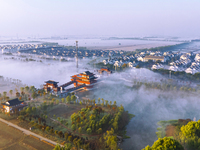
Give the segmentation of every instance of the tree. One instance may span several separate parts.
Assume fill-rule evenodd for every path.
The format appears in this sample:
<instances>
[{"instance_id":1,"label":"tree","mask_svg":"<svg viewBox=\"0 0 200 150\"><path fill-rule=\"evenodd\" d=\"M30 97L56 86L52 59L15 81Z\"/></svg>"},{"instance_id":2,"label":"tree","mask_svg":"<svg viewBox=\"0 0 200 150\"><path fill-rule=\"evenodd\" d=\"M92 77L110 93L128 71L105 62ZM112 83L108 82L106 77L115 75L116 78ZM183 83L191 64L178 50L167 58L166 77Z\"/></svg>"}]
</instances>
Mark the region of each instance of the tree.
<instances>
[{"instance_id":1,"label":"tree","mask_svg":"<svg viewBox=\"0 0 200 150\"><path fill-rule=\"evenodd\" d=\"M192 138L196 136L200 138L200 121L199 119L196 123L196 121L192 121L188 122L188 124L184 126L181 127L181 135L184 137L188 138Z\"/></svg>"},{"instance_id":2,"label":"tree","mask_svg":"<svg viewBox=\"0 0 200 150\"><path fill-rule=\"evenodd\" d=\"M54 148L53 150L63 150L63 149L58 143Z\"/></svg>"},{"instance_id":3,"label":"tree","mask_svg":"<svg viewBox=\"0 0 200 150\"><path fill-rule=\"evenodd\" d=\"M116 102L115 100L114 103L115 107L117 103Z\"/></svg>"},{"instance_id":4,"label":"tree","mask_svg":"<svg viewBox=\"0 0 200 150\"><path fill-rule=\"evenodd\" d=\"M72 136L68 136L68 141L71 142L72 142Z\"/></svg>"},{"instance_id":5,"label":"tree","mask_svg":"<svg viewBox=\"0 0 200 150\"><path fill-rule=\"evenodd\" d=\"M65 101L65 99L63 98L61 100L63 104Z\"/></svg>"},{"instance_id":6,"label":"tree","mask_svg":"<svg viewBox=\"0 0 200 150\"><path fill-rule=\"evenodd\" d=\"M59 130L58 135L60 138L63 136L63 132L61 131L60 132Z\"/></svg>"},{"instance_id":7,"label":"tree","mask_svg":"<svg viewBox=\"0 0 200 150\"><path fill-rule=\"evenodd\" d=\"M20 93L18 92L16 92L16 97L19 97L20 95Z\"/></svg>"},{"instance_id":8,"label":"tree","mask_svg":"<svg viewBox=\"0 0 200 150\"><path fill-rule=\"evenodd\" d=\"M17 117L19 118L18 119L21 121L25 118L21 115Z\"/></svg>"},{"instance_id":9,"label":"tree","mask_svg":"<svg viewBox=\"0 0 200 150\"><path fill-rule=\"evenodd\" d=\"M25 92L28 93L29 91L29 87L27 85L25 88Z\"/></svg>"},{"instance_id":10,"label":"tree","mask_svg":"<svg viewBox=\"0 0 200 150\"><path fill-rule=\"evenodd\" d=\"M56 100L56 104L59 104L59 100Z\"/></svg>"},{"instance_id":11,"label":"tree","mask_svg":"<svg viewBox=\"0 0 200 150\"><path fill-rule=\"evenodd\" d=\"M88 128L87 131L88 134L90 135L92 132L91 128Z\"/></svg>"},{"instance_id":12,"label":"tree","mask_svg":"<svg viewBox=\"0 0 200 150\"><path fill-rule=\"evenodd\" d=\"M68 95L66 98L67 103L70 103L71 99L70 95L69 97Z\"/></svg>"},{"instance_id":13,"label":"tree","mask_svg":"<svg viewBox=\"0 0 200 150\"><path fill-rule=\"evenodd\" d=\"M30 89L33 93L35 91L35 87L33 86L31 86Z\"/></svg>"},{"instance_id":14,"label":"tree","mask_svg":"<svg viewBox=\"0 0 200 150\"><path fill-rule=\"evenodd\" d=\"M102 97L102 102L104 105L104 99Z\"/></svg>"},{"instance_id":15,"label":"tree","mask_svg":"<svg viewBox=\"0 0 200 150\"><path fill-rule=\"evenodd\" d=\"M108 100L105 100L106 106L108 105Z\"/></svg>"},{"instance_id":16,"label":"tree","mask_svg":"<svg viewBox=\"0 0 200 150\"><path fill-rule=\"evenodd\" d=\"M54 129L51 129L50 132L52 135L54 133Z\"/></svg>"},{"instance_id":17,"label":"tree","mask_svg":"<svg viewBox=\"0 0 200 150\"><path fill-rule=\"evenodd\" d=\"M74 123L71 127L71 128L74 132L76 129L76 127Z\"/></svg>"},{"instance_id":18,"label":"tree","mask_svg":"<svg viewBox=\"0 0 200 150\"><path fill-rule=\"evenodd\" d=\"M112 127L111 130L106 132L106 134L104 134L103 138L104 138L106 145L107 146L111 149L115 150L115 149L119 148L117 146L117 138L114 134L114 131Z\"/></svg>"},{"instance_id":19,"label":"tree","mask_svg":"<svg viewBox=\"0 0 200 150\"><path fill-rule=\"evenodd\" d=\"M29 106L26 110L26 113L30 114L31 112L31 108Z\"/></svg>"},{"instance_id":20,"label":"tree","mask_svg":"<svg viewBox=\"0 0 200 150\"><path fill-rule=\"evenodd\" d=\"M37 96L36 92L33 92L32 95L31 95L34 100Z\"/></svg>"},{"instance_id":21,"label":"tree","mask_svg":"<svg viewBox=\"0 0 200 150\"><path fill-rule=\"evenodd\" d=\"M35 113L36 113L36 107L32 107L32 112Z\"/></svg>"},{"instance_id":22,"label":"tree","mask_svg":"<svg viewBox=\"0 0 200 150\"><path fill-rule=\"evenodd\" d=\"M100 104L100 98L98 98L98 104Z\"/></svg>"},{"instance_id":23,"label":"tree","mask_svg":"<svg viewBox=\"0 0 200 150\"><path fill-rule=\"evenodd\" d=\"M5 90L3 93L4 100L6 98L7 92Z\"/></svg>"},{"instance_id":24,"label":"tree","mask_svg":"<svg viewBox=\"0 0 200 150\"><path fill-rule=\"evenodd\" d=\"M24 91L24 87L21 87L20 90L22 93Z\"/></svg>"},{"instance_id":25,"label":"tree","mask_svg":"<svg viewBox=\"0 0 200 150\"><path fill-rule=\"evenodd\" d=\"M151 148L149 145L144 148L143 150L184 150L183 146L177 141L173 139L165 137L164 138L160 138L156 141L154 143Z\"/></svg>"},{"instance_id":26,"label":"tree","mask_svg":"<svg viewBox=\"0 0 200 150\"><path fill-rule=\"evenodd\" d=\"M74 95L72 95L71 98L72 101L76 101L76 96Z\"/></svg>"},{"instance_id":27,"label":"tree","mask_svg":"<svg viewBox=\"0 0 200 150\"><path fill-rule=\"evenodd\" d=\"M64 135L65 137L66 142L67 140L69 135L67 131Z\"/></svg>"},{"instance_id":28,"label":"tree","mask_svg":"<svg viewBox=\"0 0 200 150\"><path fill-rule=\"evenodd\" d=\"M12 97L13 91L14 90L10 90L9 92Z\"/></svg>"},{"instance_id":29,"label":"tree","mask_svg":"<svg viewBox=\"0 0 200 150\"><path fill-rule=\"evenodd\" d=\"M71 150L72 146L72 144L71 143L67 143L63 146L65 146L65 150Z\"/></svg>"},{"instance_id":30,"label":"tree","mask_svg":"<svg viewBox=\"0 0 200 150\"><path fill-rule=\"evenodd\" d=\"M80 127L79 126L78 131L81 135L82 131L82 128Z\"/></svg>"},{"instance_id":31,"label":"tree","mask_svg":"<svg viewBox=\"0 0 200 150\"><path fill-rule=\"evenodd\" d=\"M102 128L99 128L97 131L98 134L101 134L102 132Z\"/></svg>"},{"instance_id":32,"label":"tree","mask_svg":"<svg viewBox=\"0 0 200 150\"><path fill-rule=\"evenodd\" d=\"M57 135L58 134L58 130L55 130L55 134Z\"/></svg>"},{"instance_id":33,"label":"tree","mask_svg":"<svg viewBox=\"0 0 200 150\"><path fill-rule=\"evenodd\" d=\"M48 132L49 132L50 128L48 125L45 130Z\"/></svg>"},{"instance_id":34,"label":"tree","mask_svg":"<svg viewBox=\"0 0 200 150\"><path fill-rule=\"evenodd\" d=\"M60 121L60 117L58 117L57 120Z\"/></svg>"}]
</instances>

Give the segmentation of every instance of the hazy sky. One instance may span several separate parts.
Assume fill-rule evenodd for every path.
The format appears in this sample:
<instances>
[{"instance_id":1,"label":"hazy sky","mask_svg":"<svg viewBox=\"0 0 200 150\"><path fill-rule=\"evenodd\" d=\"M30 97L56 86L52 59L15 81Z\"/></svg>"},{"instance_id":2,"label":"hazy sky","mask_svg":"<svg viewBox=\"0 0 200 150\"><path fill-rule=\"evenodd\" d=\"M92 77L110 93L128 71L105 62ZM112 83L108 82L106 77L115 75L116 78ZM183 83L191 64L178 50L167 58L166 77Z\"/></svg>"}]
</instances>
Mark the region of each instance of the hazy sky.
<instances>
[{"instance_id":1,"label":"hazy sky","mask_svg":"<svg viewBox=\"0 0 200 150\"><path fill-rule=\"evenodd\" d=\"M114 36L146 36L150 35L173 36L200 36L200 0L97 0L25 0L0 0L0 36L11 36L9 35L17 36L29 36L33 35L42 37L43 36L75 35L95 35L99 36L103 35Z\"/></svg>"}]
</instances>

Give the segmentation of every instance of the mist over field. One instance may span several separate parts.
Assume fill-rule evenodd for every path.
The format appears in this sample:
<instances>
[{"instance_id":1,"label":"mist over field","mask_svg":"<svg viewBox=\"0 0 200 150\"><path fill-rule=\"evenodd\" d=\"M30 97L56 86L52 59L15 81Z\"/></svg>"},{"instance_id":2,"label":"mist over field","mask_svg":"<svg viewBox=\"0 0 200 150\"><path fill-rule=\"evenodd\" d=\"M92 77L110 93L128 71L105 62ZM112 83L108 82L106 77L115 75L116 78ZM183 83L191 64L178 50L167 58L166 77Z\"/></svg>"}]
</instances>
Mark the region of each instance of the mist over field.
<instances>
[{"instance_id":1,"label":"mist over field","mask_svg":"<svg viewBox=\"0 0 200 150\"><path fill-rule=\"evenodd\" d=\"M0 59L0 71L1 69L0 75L6 77L21 80L23 84L27 84L29 86L33 85L38 88L40 88L40 85L44 85L44 81L50 80L54 80L60 83L58 84L60 85L70 81L70 76L78 73L86 70L83 68L87 68L87 60L79 60L79 67L77 70L75 62L63 62L55 61L43 62L45 63L31 61L29 62L22 62L19 60L4 60Z\"/></svg>"},{"instance_id":2,"label":"mist over field","mask_svg":"<svg viewBox=\"0 0 200 150\"><path fill-rule=\"evenodd\" d=\"M71 61L63 62L55 60L46 60L35 55L20 56L17 51L24 50L22 45L31 44L33 51L37 48L36 44L66 46L66 47L75 46L77 40L79 48L84 46L89 50L113 50L134 51L138 49L149 49L154 47L158 47L183 43L187 43L170 50L173 51L200 53L200 32L199 28L200 20L200 0L178 0L174 1L170 0L166 1L154 0L149 1L129 0L122 1L116 0L105 1L107 0L98 1L90 0L84 1L78 0L70 1L59 0L61 1L37 0L32 1L18 0L0 0L0 19L1 23L0 30L0 93L7 92L16 88L15 79L20 80L18 87L27 85L41 88L45 81L52 80L57 81L59 86L70 81L72 75L87 71L87 70L96 74L94 67L88 64L92 59L83 59L79 60L79 67L77 70L75 60ZM163 120L195 118L200 120L200 100L199 102L200 90L196 92L188 90L189 92L156 89L152 87L146 89L145 85L137 86L133 81L142 82L158 82L166 84L168 81L168 75L162 75L147 69L142 69L128 68L110 75L98 76L99 78L95 88L89 91L80 92L76 92L77 95L92 99L102 98L112 102L116 101L118 105L122 104L127 111L135 116L127 126L127 135L131 139L125 139L120 148L127 150L138 150L143 148L147 145L152 145L157 139L156 132L158 127L157 122ZM178 75L171 80L176 87L184 86L187 84L193 88L199 88L196 83L189 84L189 79L186 79L188 83L178 82ZM32 60L22 61L20 59L32 58L32 56L42 60L42 62ZM60 59L62 55L55 56L51 56L43 52L45 58L55 57ZM6 60L2 57L16 57L17 59L8 59ZM17 47L13 48L5 45L14 45ZM2 56L1 53L12 52ZM99 56L102 61L105 58ZM62 56L69 56L64 54Z\"/></svg>"},{"instance_id":3,"label":"mist over field","mask_svg":"<svg viewBox=\"0 0 200 150\"><path fill-rule=\"evenodd\" d=\"M144 148L147 144L152 145L155 140L157 140L156 134L157 122L161 120L182 119L188 118L192 119L195 117L199 120L200 103L198 100L198 94L195 95L182 92L164 91L153 89L146 90L143 86L138 89L133 88L134 83L133 80L137 79L138 82L145 78L145 81L158 81L155 79L165 78L158 74L153 72L147 69L136 69L132 68L123 71L123 72L111 74L110 76L105 75L100 77L100 79L95 89L87 92L88 97L98 99L99 97L111 101L117 101L118 105L122 104L130 113L136 115L130 122L127 127L127 135L131 137L130 139L126 139L122 144L122 149L139 149ZM30 86L33 85L39 88L45 81L49 80L53 80L58 81L60 85L69 81L70 81L70 76L87 70L94 71L91 66L87 64L90 60L86 59L79 61L79 68L77 71L75 62L68 62L50 61L49 63L33 62L22 62L18 60L0 60L1 66L0 64L1 75L5 77L22 80L22 83Z\"/></svg>"},{"instance_id":4,"label":"mist over field","mask_svg":"<svg viewBox=\"0 0 200 150\"><path fill-rule=\"evenodd\" d=\"M96 99L99 97L103 98L107 100L117 101L118 105L122 104L129 113L136 115L127 126L127 135L131 137L130 139L126 139L122 144L122 149L136 149L136 150L144 148L147 145L152 145L155 140L157 140L156 131L157 127L157 122L161 120L182 119L186 119L188 118L193 119L195 116L198 120L200 118L199 113L200 109L199 107L200 103L198 99L199 94L195 95L182 92L170 91L164 91L153 89L147 90L143 86L138 90L131 88L133 84L132 80L135 75L140 76L142 70L143 75L147 75L154 78L160 78L161 76L146 69L130 69L125 72L121 73L116 73L108 77L98 84L98 88L94 93Z\"/></svg>"}]
</instances>

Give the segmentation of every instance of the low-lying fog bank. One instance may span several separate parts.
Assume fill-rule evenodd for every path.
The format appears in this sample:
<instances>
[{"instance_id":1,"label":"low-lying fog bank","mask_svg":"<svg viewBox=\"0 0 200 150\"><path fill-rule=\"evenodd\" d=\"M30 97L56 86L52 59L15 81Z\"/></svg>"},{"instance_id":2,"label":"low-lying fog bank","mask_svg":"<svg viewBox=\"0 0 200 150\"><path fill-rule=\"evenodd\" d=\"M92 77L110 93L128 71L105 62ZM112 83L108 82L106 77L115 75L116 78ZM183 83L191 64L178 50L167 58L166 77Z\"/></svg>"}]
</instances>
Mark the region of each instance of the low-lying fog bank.
<instances>
[{"instance_id":1,"label":"low-lying fog bank","mask_svg":"<svg viewBox=\"0 0 200 150\"><path fill-rule=\"evenodd\" d=\"M60 85L70 81L70 77L73 75L79 73L77 72L82 72L86 70L88 61L87 59L83 60L79 60L79 67L77 70L76 66L76 62L67 62L49 61L49 63L44 63L31 61L29 62L24 62L16 60L4 60L0 59L0 67L1 73L0 71L0 76L8 77L9 78L18 79L22 81L22 83L27 84L25 85L31 86L33 85L38 88L42 85L43 85L45 81L50 80L54 80L60 83L58 84Z\"/></svg>"},{"instance_id":2,"label":"low-lying fog bank","mask_svg":"<svg viewBox=\"0 0 200 150\"><path fill-rule=\"evenodd\" d=\"M146 90L143 86L138 89L131 88L134 84L133 79L138 78L136 79L140 79L140 76L144 76L149 77L149 81L152 78L161 78L162 76L151 71L146 69L127 69L126 71L119 73L115 73L108 76L101 77L101 79L94 90L82 93L83 95L87 94L89 97L98 99L99 97L111 101L117 101L118 105L122 104L130 113L136 115L131 121L127 127L127 135L131 137L130 139L126 139L122 144L122 148L127 150L130 149L134 149L138 150L145 147L147 144L152 145L157 138L155 133L157 126L157 122L161 120L166 120L183 118L184 119L188 118L193 119L195 116L198 120L200 118L198 114L200 110L200 103L198 99L198 92L195 97L191 92L190 94L181 92L168 91L164 91L153 89ZM0 75L5 77L22 80L22 83L26 84L30 86L33 85L39 87L46 81L51 79L52 80L58 81L60 85L69 81L71 75L79 73L89 69L89 70L93 72L92 68L87 65L88 60L79 60L79 68L77 71L75 62L53 62L49 65L44 63L34 62L24 62L12 60L0 60L0 67L1 73Z\"/></svg>"},{"instance_id":3,"label":"low-lying fog bank","mask_svg":"<svg viewBox=\"0 0 200 150\"><path fill-rule=\"evenodd\" d=\"M157 140L156 131L158 121L163 120L179 119L181 118L185 119L188 118L192 119L195 117L200 119L199 113L200 109L199 107L200 103L199 99L197 95L195 97L191 92L190 94L182 92L173 91L169 92L170 91L163 91L154 89L146 90L143 86L139 89L128 88L132 86L131 75L138 74L139 77L140 70L131 69L126 72L114 74L108 77L98 84L98 88L95 90L94 95L95 98L101 97L107 100L117 101L117 104L121 104L124 105L125 109L136 116L133 118L127 127L127 135L131 137L130 139L126 139L122 144L122 148L127 150L130 149L134 149L138 150L145 147L147 144L152 145L155 140ZM146 69L146 73L151 77L155 77L156 78L160 76L160 75L154 73ZM125 76L127 81L123 80ZM145 70L142 71L145 73Z\"/></svg>"}]
</instances>

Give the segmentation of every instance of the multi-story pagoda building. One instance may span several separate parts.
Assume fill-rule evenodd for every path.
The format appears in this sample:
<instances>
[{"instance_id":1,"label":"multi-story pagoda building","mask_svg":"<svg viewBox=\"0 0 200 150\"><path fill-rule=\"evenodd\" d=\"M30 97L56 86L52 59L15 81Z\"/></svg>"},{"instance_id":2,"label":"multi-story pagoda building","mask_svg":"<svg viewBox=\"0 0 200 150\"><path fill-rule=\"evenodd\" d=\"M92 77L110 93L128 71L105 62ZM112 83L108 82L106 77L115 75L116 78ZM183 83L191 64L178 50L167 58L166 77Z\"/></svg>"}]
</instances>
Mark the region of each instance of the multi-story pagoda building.
<instances>
[{"instance_id":1,"label":"multi-story pagoda building","mask_svg":"<svg viewBox=\"0 0 200 150\"><path fill-rule=\"evenodd\" d=\"M96 79L98 78L94 76L94 74L88 71L85 71L85 72L75 75L72 76L71 79L72 77L71 81L74 81L74 87L84 86L83 88L87 90L91 88L93 88L94 84L98 81Z\"/></svg>"}]
</instances>

